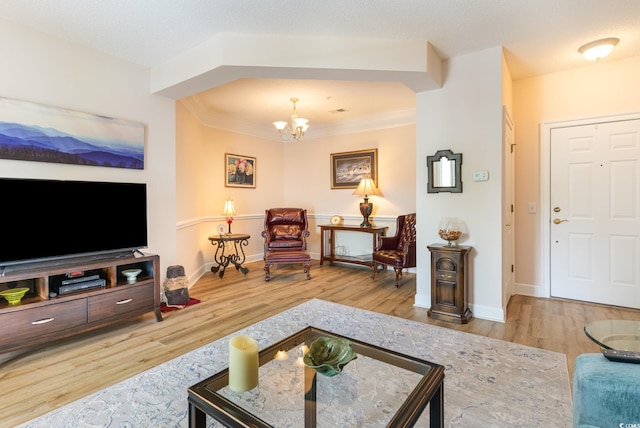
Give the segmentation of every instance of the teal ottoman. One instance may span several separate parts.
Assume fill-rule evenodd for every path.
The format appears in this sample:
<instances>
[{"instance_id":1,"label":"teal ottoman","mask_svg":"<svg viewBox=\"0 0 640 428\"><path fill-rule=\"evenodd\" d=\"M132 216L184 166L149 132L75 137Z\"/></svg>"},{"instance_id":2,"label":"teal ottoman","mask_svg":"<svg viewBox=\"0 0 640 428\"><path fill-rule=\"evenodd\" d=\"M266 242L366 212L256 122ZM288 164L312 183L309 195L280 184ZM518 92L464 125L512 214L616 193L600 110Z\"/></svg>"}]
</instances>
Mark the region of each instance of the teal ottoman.
<instances>
[{"instance_id":1,"label":"teal ottoman","mask_svg":"<svg viewBox=\"0 0 640 428\"><path fill-rule=\"evenodd\" d=\"M613 362L606 359L600 352L596 354L583 354L576 357L573 376L573 428L597 427L602 428L640 428L640 364Z\"/></svg>"}]
</instances>

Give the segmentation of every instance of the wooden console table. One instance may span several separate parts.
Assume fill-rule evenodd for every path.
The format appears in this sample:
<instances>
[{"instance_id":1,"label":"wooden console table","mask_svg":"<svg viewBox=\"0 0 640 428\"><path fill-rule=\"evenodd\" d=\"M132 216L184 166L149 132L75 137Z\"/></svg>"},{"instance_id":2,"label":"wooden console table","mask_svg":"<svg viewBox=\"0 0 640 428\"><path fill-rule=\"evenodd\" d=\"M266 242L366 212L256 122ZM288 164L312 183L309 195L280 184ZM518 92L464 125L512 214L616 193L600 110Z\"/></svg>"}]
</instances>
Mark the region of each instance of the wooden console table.
<instances>
[{"instance_id":1,"label":"wooden console table","mask_svg":"<svg viewBox=\"0 0 640 428\"><path fill-rule=\"evenodd\" d=\"M361 227L357 225L319 225L321 232L321 252L320 266L324 261L349 263L373 267L373 262L371 258L360 258L357 256L337 255L335 251L335 232L346 231L368 233L372 235L372 248L371 253L375 252L379 237L385 236L388 227Z\"/></svg>"}]
</instances>

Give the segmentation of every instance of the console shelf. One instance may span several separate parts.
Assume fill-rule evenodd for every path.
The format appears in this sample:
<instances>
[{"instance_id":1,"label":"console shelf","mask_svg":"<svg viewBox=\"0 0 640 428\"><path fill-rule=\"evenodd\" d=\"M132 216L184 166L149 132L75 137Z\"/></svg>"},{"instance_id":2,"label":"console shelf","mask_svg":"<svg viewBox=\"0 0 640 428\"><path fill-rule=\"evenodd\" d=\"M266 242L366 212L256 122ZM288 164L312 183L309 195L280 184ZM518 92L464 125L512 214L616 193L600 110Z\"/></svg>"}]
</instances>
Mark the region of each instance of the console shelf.
<instances>
[{"instance_id":1,"label":"console shelf","mask_svg":"<svg viewBox=\"0 0 640 428\"><path fill-rule=\"evenodd\" d=\"M4 332L0 337L0 353L49 342L108 325L149 312L154 311L157 321L162 321L160 306L160 290L159 257L155 255L135 256L127 252L127 255L104 259L71 259L47 265L26 265L10 272L4 272L0 277L0 290L21 287L30 288L18 305L10 306L6 300L0 297L0 322ZM98 285L60 293L60 286L70 279L77 280L76 284L87 285L90 278L101 280ZM121 272L128 269L141 269L136 281L131 285Z\"/></svg>"}]
</instances>

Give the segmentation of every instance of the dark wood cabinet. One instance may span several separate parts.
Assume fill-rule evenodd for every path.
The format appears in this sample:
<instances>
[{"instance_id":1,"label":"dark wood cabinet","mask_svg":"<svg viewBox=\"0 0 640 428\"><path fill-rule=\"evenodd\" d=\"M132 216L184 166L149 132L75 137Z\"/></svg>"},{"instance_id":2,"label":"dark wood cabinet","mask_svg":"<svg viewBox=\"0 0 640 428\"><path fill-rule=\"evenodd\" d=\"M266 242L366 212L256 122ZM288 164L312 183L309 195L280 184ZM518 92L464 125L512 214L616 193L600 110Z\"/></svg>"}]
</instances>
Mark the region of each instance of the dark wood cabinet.
<instances>
[{"instance_id":1,"label":"dark wood cabinet","mask_svg":"<svg viewBox=\"0 0 640 428\"><path fill-rule=\"evenodd\" d=\"M21 287L29 288L19 305L10 306L5 299L0 298L0 322L4 332L0 337L0 353L40 344L67 337L149 312L154 311L157 321L163 321L160 309L160 290L159 257L155 255L137 257L131 256L98 260L69 260L51 265L27 266L0 275L0 290ZM63 278L68 278L70 273L99 278L103 285L64 294L56 293ZM131 269L141 269L135 283L129 283L122 272Z\"/></svg>"},{"instance_id":2,"label":"dark wood cabinet","mask_svg":"<svg viewBox=\"0 0 640 428\"><path fill-rule=\"evenodd\" d=\"M130 313L146 313L154 307L154 284L149 282L148 283L131 287L131 286L122 287L109 293L105 293L94 296L88 297L87 319L89 323L105 321L112 319L118 319Z\"/></svg>"},{"instance_id":3,"label":"dark wood cabinet","mask_svg":"<svg viewBox=\"0 0 640 428\"><path fill-rule=\"evenodd\" d=\"M465 324L473 317L468 305L468 255L472 247L464 246L455 246L449 247L445 245L432 244L427 247L431 253L431 307L428 311L428 316L435 319Z\"/></svg>"},{"instance_id":4,"label":"dark wood cabinet","mask_svg":"<svg viewBox=\"0 0 640 428\"><path fill-rule=\"evenodd\" d=\"M87 322L86 310L87 306L86 299L73 299L62 305L54 304L30 307L26 304L21 310L1 314L0 319L7 332L0 338L0 350L4 351L31 344L41 343L42 339L48 337L52 338L65 331L72 331L83 327Z\"/></svg>"}]
</instances>

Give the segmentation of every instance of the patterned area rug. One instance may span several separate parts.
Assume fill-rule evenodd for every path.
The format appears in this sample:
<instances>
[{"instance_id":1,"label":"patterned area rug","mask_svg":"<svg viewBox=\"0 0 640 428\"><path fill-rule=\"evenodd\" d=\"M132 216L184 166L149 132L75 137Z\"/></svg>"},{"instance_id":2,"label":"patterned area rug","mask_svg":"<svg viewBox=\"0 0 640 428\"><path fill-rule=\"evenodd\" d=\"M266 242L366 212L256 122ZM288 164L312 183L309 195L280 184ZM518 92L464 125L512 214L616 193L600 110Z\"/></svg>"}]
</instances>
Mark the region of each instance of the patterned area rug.
<instances>
[{"instance_id":1,"label":"patterned area rug","mask_svg":"<svg viewBox=\"0 0 640 428\"><path fill-rule=\"evenodd\" d=\"M572 427L571 392L565 355L376 313L314 299L188 353L117 384L21 425L25 427L174 427L187 427L188 421L187 388L225 368L228 360L228 344L230 337L240 334L248 334L256 339L261 349L294 333L309 325L440 364L445 367L444 399L445 427ZM426 426L428 410L415 426ZM220 426L209 419L208 426Z\"/></svg>"}]
</instances>

